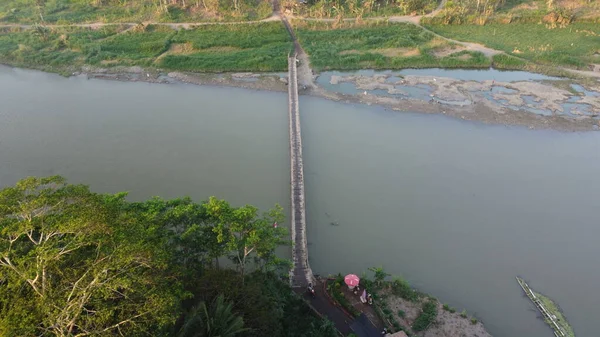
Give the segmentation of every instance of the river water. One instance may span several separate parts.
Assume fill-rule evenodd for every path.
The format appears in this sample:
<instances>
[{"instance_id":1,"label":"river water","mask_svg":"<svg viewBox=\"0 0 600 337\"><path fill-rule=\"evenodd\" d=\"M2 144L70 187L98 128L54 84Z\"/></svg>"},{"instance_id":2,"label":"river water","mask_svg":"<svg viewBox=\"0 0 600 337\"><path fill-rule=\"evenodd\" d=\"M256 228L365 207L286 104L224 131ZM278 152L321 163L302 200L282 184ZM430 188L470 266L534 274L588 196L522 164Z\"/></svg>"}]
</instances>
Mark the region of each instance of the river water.
<instances>
[{"instance_id":1,"label":"river water","mask_svg":"<svg viewBox=\"0 0 600 337\"><path fill-rule=\"evenodd\" d=\"M596 286L600 281L597 202L600 190L600 133L565 133L483 125L436 116L393 112L373 107L340 104L316 98L301 97L310 263L316 273L363 272L369 267L383 265L388 272L402 276L420 289L461 310L465 308L482 320L493 336L520 337L543 337L552 335L521 291L513 277L521 274L535 290L548 294L560 304L579 336L597 336L594 318L600 316ZM277 202L289 208L289 167L286 94L223 88L115 82L69 78L30 71L0 68L0 187L10 185L25 176L60 174L72 181L90 184L93 190L104 192L130 191L132 200L159 195L167 198L188 195L200 201L213 194L237 204L250 203L265 209Z\"/></svg>"}]
</instances>

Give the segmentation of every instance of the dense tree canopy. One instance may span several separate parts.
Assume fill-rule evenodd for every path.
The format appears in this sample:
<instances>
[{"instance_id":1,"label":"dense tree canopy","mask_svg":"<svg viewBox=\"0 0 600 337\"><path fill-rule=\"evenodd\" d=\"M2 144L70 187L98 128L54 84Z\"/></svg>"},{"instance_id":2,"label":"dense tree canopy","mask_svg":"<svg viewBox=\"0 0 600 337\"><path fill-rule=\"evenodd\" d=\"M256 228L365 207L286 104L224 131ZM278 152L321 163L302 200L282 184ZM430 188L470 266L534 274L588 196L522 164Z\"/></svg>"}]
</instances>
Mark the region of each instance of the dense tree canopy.
<instances>
[{"instance_id":1,"label":"dense tree canopy","mask_svg":"<svg viewBox=\"0 0 600 337\"><path fill-rule=\"evenodd\" d=\"M92 193L87 186L67 184L64 178L56 176L44 178L28 178L0 191L0 336L176 336L260 336L266 333L273 336L302 336L310 329L333 330L310 313L273 271L282 264L273 251L281 244L286 244L287 230L272 223L283 220L283 212L279 205L263 216L253 206L233 207L223 200L211 198L205 203L195 203L189 198L170 200L154 198L144 202L127 202L125 193L111 195ZM218 269L218 259L227 256L234 262L231 269ZM295 321L287 321L288 312L302 313ZM251 265L252 273L246 272Z\"/></svg>"}]
</instances>

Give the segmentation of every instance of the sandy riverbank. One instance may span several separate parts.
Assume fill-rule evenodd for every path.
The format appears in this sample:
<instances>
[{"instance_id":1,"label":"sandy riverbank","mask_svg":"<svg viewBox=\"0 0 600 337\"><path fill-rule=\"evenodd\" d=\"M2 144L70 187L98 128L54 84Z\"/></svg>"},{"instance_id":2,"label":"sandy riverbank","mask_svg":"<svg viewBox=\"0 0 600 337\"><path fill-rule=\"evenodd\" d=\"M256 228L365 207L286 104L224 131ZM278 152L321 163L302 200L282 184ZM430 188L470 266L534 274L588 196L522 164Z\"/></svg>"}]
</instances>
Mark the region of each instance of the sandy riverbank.
<instances>
[{"instance_id":1,"label":"sandy riverbank","mask_svg":"<svg viewBox=\"0 0 600 337\"><path fill-rule=\"evenodd\" d=\"M375 74L371 76L331 76L330 84L351 83L361 92L354 94L345 94L314 85L300 87L300 95L309 95L342 102L382 106L392 110L445 115L461 119L493 124L525 126L531 129L553 129L563 131L587 131L598 130L600 125L600 83L585 86L585 90L599 94L594 96L587 95L580 98L579 103L590 108L584 114L574 110L567 114L563 113L563 104L574 96L573 92L552 83L536 81L505 82L483 81L466 81L450 78L426 76L405 76L395 82L390 82L390 76ZM105 68L85 67L77 71L69 71L70 76L84 76L88 78L170 84L177 83L234 87L256 90L283 92L287 91L287 83L286 74L264 73L234 73L216 74L169 72L153 69L145 69L138 67L125 67ZM432 90L428 98L414 98L397 87L426 86ZM533 113L528 108L542 109L553 112L546 115ZM378 94L370 94L371 90L377 90Z\"/></svg>"},{"instance_id":2,"label":"sandy riverbank","mask_svg":"<svg viewBox=\"0 0 600 337\"><path fill-rule=\"evenodd\" d=\"M465 337L492 337L485 329L483 324L470 315L459 312L452 309L453 312L444 309L443 305L435 299L437 309L437 316L433 323L424 331L415 333L416 336L423 337L454 337L458 336ZM423 298L415 302L408 301L400 297L393 295L390 291L383 294L388 298L389 306L396 320L400 322L403 326L411 327L417 318L421 313L422 303L432 300L429 298ZM403 316L398 315L399 311L403 313Z\"/></svg>"}]
</instances>

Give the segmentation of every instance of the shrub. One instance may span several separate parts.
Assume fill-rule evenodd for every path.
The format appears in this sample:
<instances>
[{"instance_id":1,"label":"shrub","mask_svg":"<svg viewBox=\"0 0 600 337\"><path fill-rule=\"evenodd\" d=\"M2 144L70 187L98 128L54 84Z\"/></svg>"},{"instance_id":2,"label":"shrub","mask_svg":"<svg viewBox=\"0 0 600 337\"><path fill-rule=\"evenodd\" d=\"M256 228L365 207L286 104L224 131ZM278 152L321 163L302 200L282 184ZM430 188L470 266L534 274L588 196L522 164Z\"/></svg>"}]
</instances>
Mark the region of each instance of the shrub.
<instances>
[{"instance_id":1,"label":"shrub","mask_svg":"<svg viewBox=\"0 0 600 337\"><path fill-rule=\"evenodd\" d=\"M478 323L478 320L475 318L471 318L471 324L475 325L476 324Z\"/></svg>"},{"instance_id":2,"label":"shrub","mask_svg":"<svg viewBox=\"0 0 600 337\"><path fill-rule=\"evenodd\" d=\"M328 283L327 289L329 293L333 298L336 301L344 308L350 313L356 317L360 315L360 312L355 308L354 308L344 295L343 291L339 290L340 286L340 282L337 280L332 283Z\"/></svg>"},{"instance_id":3,"label":"shrub","mask_svg":"<svg viewBox=\"0 0 600 337\"><path fill-rule=\"evenodd\" d=\"M463 318L467 318L467 314L466 310L463 310L460 314L461 317Z\"/></svg>"},{"instance_id":4,"label":"shrub","mask_svg":"<svg viewBox=\"0 0 600 337\"><path fill-rule=\"evenodd\" d=\"M398 316L402 318L403 318L407 315L406 314L403 310L399 310L398 312Z\"/></svg>"},{"instance_id":5,"label":"shrub","mask_svg":"<svg viewBox=\"0 0 600 337\"><path fill-rule=\"evenodd\" d=\"M428 301L423 304L422 311L421 313L414 322L412 327L414 331L422 331L428 328L430 324L434 321L437 316L437 307L436 303L432 301Z\"/></svg>"},{"instance_id":6,"label":"shrub","mask_svg":"<svg viewBox=\"0 0 600 337\"><path fill-rule=\"evenodd\" d=\"M392 285L392 292L396 295L410 301L417 301L418 297L417 293L412 289L407 281L403 279L398 277L393 280Z\"/></svg>"}]
</instances>

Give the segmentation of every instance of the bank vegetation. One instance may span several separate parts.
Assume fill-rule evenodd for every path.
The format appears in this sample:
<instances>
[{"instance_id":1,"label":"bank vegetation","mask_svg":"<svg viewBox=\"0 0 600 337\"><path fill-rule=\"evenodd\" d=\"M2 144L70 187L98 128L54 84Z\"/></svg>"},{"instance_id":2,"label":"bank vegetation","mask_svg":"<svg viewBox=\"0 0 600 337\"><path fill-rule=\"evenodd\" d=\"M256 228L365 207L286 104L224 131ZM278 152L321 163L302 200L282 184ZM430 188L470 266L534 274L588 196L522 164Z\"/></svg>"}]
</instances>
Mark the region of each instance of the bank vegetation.
<instances>
[{"instance_id":1,"label":"bank vegetation","mask_svg":"<svg viewBox=\"0 0 600 337\"><path fill-rule=\"evenodd\" d=\"M105 22L135 23L144 22L205 22L262 20L272 15L272 6L270 0L130 0L126 1L118 0L2 0L0 4L0 23L59 24Z\"/></svg>"},{"instance_id":2,"label":"bank vegetation","mask_svg":"<svg viewBox=\"0 0 600 337\"><path fill-rule=\"evenodd\" d=\"M157 198L136 202L126 201L126 193L102 194L92 193L86 185L70 185L62 177L28 178L0 191L0 336L299 336L337 336L330 322L315 316L302 300L294 294L286 282L289 261L275 255L276 247L289 244L287 231L282 225L283 213L281 207L277 206L263 214L253 206L234 207L225 201L213 198L197 203L188 198L168 200Z\"/></svg>"},{"instance_id":3,"label":"bank vegetation","mask_svg":"<svg viewBox=\"0 0 600 337\"><path fill-rule=\"evenodd\" d=\"M152 25L109 25L97 29L84 27L57 27L37 26L32 29L6 28L0 33L0 62L11 65L34 68L58 72L76 71L87 65L96 67L135 66L159 69L204 72L241 71L284 71L287 67L287 55L293 48L289 35L280 22L269 22L244 25L209 25L186 29L174 29L168 26Z\"/></svg>"}]
</instances>

